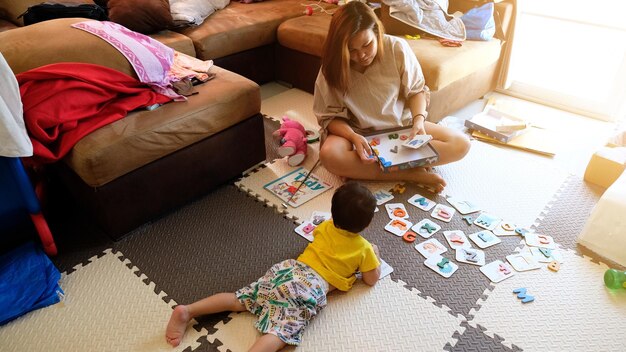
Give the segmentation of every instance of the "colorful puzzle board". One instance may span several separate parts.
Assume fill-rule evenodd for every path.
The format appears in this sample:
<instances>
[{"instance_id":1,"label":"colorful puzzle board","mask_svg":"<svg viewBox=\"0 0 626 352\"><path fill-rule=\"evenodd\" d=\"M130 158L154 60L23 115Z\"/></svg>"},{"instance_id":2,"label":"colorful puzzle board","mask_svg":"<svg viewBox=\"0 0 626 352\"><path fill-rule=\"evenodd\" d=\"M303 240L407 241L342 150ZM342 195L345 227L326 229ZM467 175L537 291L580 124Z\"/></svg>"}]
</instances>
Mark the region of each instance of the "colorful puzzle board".
<instances>
[{"instance_id":1,"label":"colorful puzzle board","mask_svg":"<svg viewBox=\"0 0 626 352\"><path fill-rule=\"evenodd\" d=\"M400 129L388 130L371 135L365 137L374 150L378 151L377 156L380 165L383 171L387 172L417 167L432 164L438 160L438 152L428 143L418 149L414 149L402 145L408 138L411 132L410 128L408 129Z\"/></svg>"}]
</instances>

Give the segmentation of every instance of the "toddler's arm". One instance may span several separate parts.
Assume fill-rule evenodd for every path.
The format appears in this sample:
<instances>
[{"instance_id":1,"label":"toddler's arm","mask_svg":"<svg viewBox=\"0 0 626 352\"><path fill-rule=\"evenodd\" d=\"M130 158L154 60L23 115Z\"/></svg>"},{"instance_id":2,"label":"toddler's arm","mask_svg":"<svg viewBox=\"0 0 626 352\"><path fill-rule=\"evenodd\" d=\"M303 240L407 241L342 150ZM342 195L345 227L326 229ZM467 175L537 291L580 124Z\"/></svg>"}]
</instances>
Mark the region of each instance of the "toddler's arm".
<instances>
[{"instance_id":1,"label":"toddler's arm","mask_svg":"<svg viewBox=\"0 0 626 352\"><path fill-rule=\"evenodd\" d=\"M372 270L365 272L362 273L362 278L364 282L368 285L373 286L377 283L380 277L381 270L379 264L378 267ZM372 244L372 245L374 252L380 261L380 256L378 247L376 245Z\"/></svg>"}]
</instances>

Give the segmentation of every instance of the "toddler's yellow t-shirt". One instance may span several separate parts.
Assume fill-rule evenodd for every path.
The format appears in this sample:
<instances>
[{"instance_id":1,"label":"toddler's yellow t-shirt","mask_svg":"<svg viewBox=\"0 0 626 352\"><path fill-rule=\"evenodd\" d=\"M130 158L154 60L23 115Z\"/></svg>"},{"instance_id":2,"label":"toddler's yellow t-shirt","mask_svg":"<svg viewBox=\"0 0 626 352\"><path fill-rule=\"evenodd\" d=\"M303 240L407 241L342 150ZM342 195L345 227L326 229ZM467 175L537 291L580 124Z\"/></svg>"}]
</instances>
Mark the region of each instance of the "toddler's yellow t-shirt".
<instances>
[{"instance_id":1,"label":"toddler's yellow t-shirt","mask_svg":"<svg viewBox=\"0 0 626 352\"><path fill-rule=\"evenodd\" d=\"M337 228L332 221L328 220L318 225L313 234L315 239L308 245L297 260L310 266L330 284L342 291L348 291L356 280L355 271L365 272L376 269L380 264L371 244L361 235Z\"/></svg>"}]
</instances>

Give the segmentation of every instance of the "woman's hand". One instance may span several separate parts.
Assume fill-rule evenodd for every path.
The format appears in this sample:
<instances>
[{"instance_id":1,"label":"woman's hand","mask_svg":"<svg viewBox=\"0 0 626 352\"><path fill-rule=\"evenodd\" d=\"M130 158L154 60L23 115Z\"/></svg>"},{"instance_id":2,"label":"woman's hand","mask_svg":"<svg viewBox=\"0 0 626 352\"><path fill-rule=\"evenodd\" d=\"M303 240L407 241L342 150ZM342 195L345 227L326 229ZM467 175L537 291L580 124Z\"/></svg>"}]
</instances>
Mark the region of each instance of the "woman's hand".
<instances>
[{"instance_id":1,"label":"woman's hand","mask_svg":"<svg viewBox=\"0 0 626 352\"><path fill-rule=\"evenodd\" d=\"M372 163L376 162L376 158L371 157L374 155L369 144L364 136L354 133L350 139L350 140L354 146L358 156L359 156L362 161L368 163Z\"/></svg>"},{"instance_id":2,"label":"woman's hand","mask_svg":"<svg viewBox=\"0 0 626 352\"><path fill-rule=\"evenodd\" d=\"M418 135L422 134L426 134L425 127L424 128L425 117L421 114L417 114L413 119L413 125L411 133L409 137L409 140Z\"/></svg>"}]
</instances>

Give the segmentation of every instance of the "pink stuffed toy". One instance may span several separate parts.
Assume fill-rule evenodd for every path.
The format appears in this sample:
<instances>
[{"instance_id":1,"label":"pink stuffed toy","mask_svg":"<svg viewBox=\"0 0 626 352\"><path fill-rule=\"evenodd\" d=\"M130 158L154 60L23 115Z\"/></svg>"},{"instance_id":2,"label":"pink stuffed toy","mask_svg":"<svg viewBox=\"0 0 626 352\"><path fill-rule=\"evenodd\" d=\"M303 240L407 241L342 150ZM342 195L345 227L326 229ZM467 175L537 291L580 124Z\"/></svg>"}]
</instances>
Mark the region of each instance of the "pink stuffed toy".
<instances>
[{"instance_id":1,"label":"pink stuffed toy","mask_svg":"<svg viewBox=\"0 0 626 352\"><path fill-rule=\"evenodd\" d=\"M283 157L288 156L288 164L291 166L296 166L300 164L305 160L307 152L307 143L306 132L303 126L298 121L291 120L287 117L283 117L283 121L280 128L272 134L280 139L280 146L278 149L278 154Z\"/></svg>"}]
</instances>

